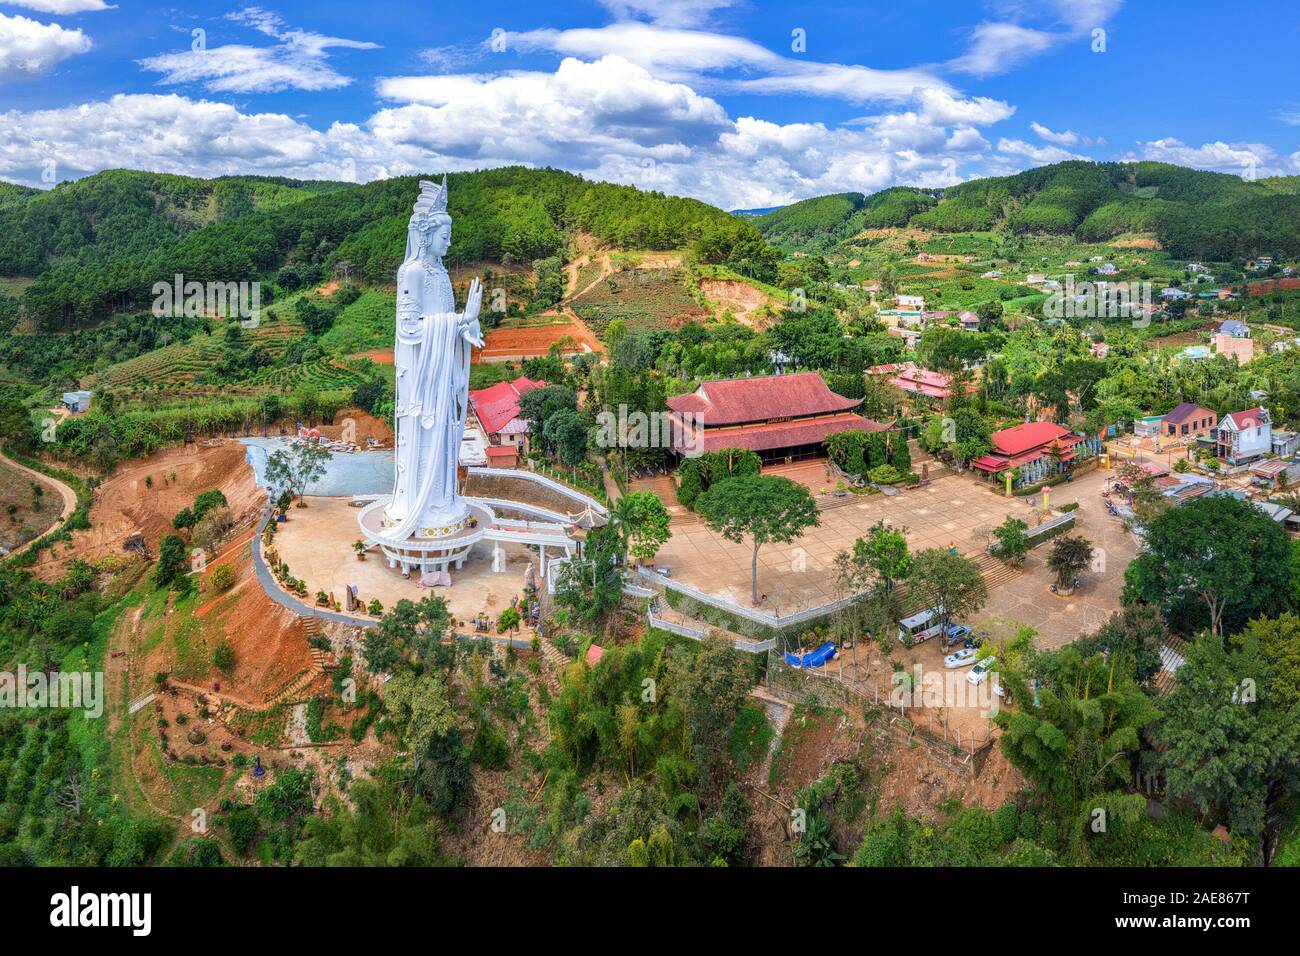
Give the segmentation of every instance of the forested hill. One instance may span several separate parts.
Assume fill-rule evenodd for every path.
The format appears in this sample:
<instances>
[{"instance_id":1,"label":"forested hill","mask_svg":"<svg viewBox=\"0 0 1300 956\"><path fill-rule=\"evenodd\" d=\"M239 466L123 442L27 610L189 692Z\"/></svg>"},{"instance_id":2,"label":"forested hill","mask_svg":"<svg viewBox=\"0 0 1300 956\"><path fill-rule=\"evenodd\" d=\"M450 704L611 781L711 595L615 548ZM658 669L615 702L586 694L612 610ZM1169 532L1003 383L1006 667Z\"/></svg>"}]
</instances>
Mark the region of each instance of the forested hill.
<instances>
[{"instance_id":1,"label":"forested hill","mask_svg":"<svg viewBox=\"0 0 1300 956\"><path fill-rule=\"evenodd\" d=\"M249 177L211 180L113 170L42 193L0 193L0 274L37 277L22 299L25 312L45 330L75 329L109 314L147 306L153 284L181 272L189 281L243 281L266 277L292 264L350 261L353 275L368 281L390 281L403 254L407 224L421 177L404 177L363 184L317 184ZM456 221L450 260L531 260L559 253L569 230L586 230L613 245L664 250L706 239L728 248L746 243L764 246L755 227L701 202L586 180L562 171L511 167L449 176L450 211Z\"/></svg>"},{"instance_id":2,"label":"forested hill","mask_svg":"<svg viewBox=\"0 0 1300 956\"><path fill-rule=\"evenodd\" d=\"M1082 241L1101 242L1126 233L1153 233L1173 255L1194 259L1228 260L1268 253L1292 258L1300 253L1300 177L1279 177L1251 182L1237 176L1194 170L1162 163L1096 163L1073 161L1042 167L1011 176L974 180L940 191L893 189L867 196L851 192L805 200L753 220L770 241L826 248L876 226L912 226L945 233L1001 229L1012 232L1072 235Z\"/></svg>"}]
</instances>

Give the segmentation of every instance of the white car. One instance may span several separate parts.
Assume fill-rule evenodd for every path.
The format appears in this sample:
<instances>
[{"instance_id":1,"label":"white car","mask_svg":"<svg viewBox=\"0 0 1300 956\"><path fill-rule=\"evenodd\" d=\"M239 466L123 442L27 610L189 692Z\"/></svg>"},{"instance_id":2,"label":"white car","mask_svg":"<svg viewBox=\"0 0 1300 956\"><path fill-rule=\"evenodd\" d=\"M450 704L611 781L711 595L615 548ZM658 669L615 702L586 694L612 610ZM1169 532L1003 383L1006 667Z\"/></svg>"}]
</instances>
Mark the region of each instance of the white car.
<instances>
[{"instance_id":1,"label":"white car","mask_svg":"<svg viewBox=\"0 0 1300 956\"><path fill-rule=\"evenodd\" d=\"M967 676L967 681L973 685L978 685L983 683L988 677L991 672L991 669L996 662L996 658L991 656L979 661Z\"/></svg>"},{"instance_id":2,"label":"white car","mask_svg":"<svg viewBox=\"0 0 1300 956\"><path fill-rule=\"evenodd\" d=\"M947 669L954 669L969 666L976 663L980 649L971 647L973 648L964 648L944 657L944 667Z\"/></svg>"}]
</instances>

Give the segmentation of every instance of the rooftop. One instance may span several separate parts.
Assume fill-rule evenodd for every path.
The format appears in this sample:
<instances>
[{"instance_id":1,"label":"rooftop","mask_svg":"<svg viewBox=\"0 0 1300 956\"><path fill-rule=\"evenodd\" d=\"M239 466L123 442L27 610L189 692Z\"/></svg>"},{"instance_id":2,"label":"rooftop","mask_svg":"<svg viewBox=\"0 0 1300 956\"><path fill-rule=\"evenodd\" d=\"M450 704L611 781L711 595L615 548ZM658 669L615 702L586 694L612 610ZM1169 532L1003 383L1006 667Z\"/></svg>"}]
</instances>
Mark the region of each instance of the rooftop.
<instances>
[{"instance_id":1,"label":"rooftop","mask_svg":"<svg viewBox=\"0 0 1300 956\"><path fill-rule=\"evenodd\" d=\"M534 389L545 386L545 382L531 380L523 375L513 381L503 381L484 389L469 391L470 402L485 431L490 435L497 434L504 427L520 415L520 398Z\"/></svg>"},{"instance_id":2,"label":"rooftop","mask_svg":"<svg viewBox=\"0 0 1300 956\"><path fill-rule=\"evenodd\" d=\"M678 413L698 415L706 428L765 422L775 419L790 419L844 412L857 407L862 400L843 397L832 392L817 372L711 381L702 383L693 393L667 398L667 406Z\"/></svg>"}]
</instances>

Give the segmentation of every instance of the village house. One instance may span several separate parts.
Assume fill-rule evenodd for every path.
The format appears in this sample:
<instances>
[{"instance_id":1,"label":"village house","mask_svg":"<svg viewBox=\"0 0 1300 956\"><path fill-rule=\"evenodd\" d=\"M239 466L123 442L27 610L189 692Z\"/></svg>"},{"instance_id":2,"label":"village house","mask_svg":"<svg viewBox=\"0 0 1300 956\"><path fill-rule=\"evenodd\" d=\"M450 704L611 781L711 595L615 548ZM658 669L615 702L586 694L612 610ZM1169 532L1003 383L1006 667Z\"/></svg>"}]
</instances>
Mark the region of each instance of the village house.
<instances>
[{"instance_id":1,"label":"village house","mask_svg":"<svg viewBox=\"0 0 1300 956\"><path fill-rule=\"evenodd\" d=\"M484 389L469 391L469 397L471 408L488 443L484 450L491 467L513 467L518 464L519 457L529 451L529 422L520 417L520 399L531 391L545 386L545 382L531 380L523 375L513 381L503 381Z\"/></svg>"},{"instance_id":2,"label":"village house","mask_svg":"<svg viewBox=\"0 0 1300 956\"><path fill-rule=\"evenodd\" d=\"M1256 407L1225 416L1219 421L1218 426L1210 431L1209 436L1216 456L1233 466L1249 464L1272 453L1272 433L1271 416L1268 408Z\"/></svg>"},{"instance_id":3,"label":"village house","mask_svg":"<svg viewBox=\"0 0 1300 956\"><path fill-rule=\"evenodd\" d=\"M1160 435L1170 438L1194 438L1209 433L1216 425L1218 420L1217 413L1212 410L1190 403L1183 402L1178 405L1161 419Z\"/></svg>"},{"instance_id":4,"label":"village house","mask_svg":"<svg viewBox=\"0 0 1300 956\"><path fill-rule=\"evenodd\" d=\"M896 298L897 307L901 310L907 310L918 311L923 313L925 309L925 301L923 296L909 295L903 295L899 294Z\"/></svg>"},{"instance_id":5,"label":"village house","mask_svg":"<svg viewBox=\"0 0 1300 956\"><path fill-rule=\"evenodd\" d=\"M1217 331L1217 335L1239 338L1250 338L1252 334L1250 327L1241 321L1233 319L1229 319L1222 322Z\"/></svg>"},{"instance_id":6,"label":"village house","mask_svg":"<svg viewBox=\"0 0 1300 956\"><path fill-rule=\"evenodd\" d=\"M669 411L674 453L682 456L739 447L759 453L765 464L825 457L824 442L829 435L850 430L873 432L886 431L890 427L864 418L853 411L862 401L832 393L818 372L806 372L780 376L768 376L703 382L693 393L669 397L666 401Z\"/></svg>"},{"instance_id":7,"label":"village house","mask_svg":"<svg viewBox=\"0 0 1300 956\"><path fill-rule=\"evenodd\" d=\"M1254 359L1254 339L1234 337L1230 335L1216 334L1212 340L1216 353L1228 358L1236 358L1239 364L1246 364Z\"/></svg>"},{"instance_id":8,"label":"village house","mask_svg":"<svg viewBox=\"0 0 1300 956\"><path fill-rule=\"evenodd\" d=\"M80 413L88 411L91 404L92 392L87 390L63 392L59 405L74 413Z\"/></svg>"},{"instance_id":9,"label":"village house","mask_svg":"<svg viewBox=\"0 0 1300 956\"><path fill-rule=\"evenodd\" d=\"M972 467L994 478L1009 470L1015 469L1018 473L1015 485L1033 484L1061 473L1068 473L1076 460L1094 455L1101 448L1099 439L1077 435L1067 428L1050 422L1041 421L1025 423L995 432L990 437L993 447L992 452L971 461Z\"/></svg>"},{"instance_id":10,"label":"village house","mask_svg":"<svg viewBox=\"0 0 1300 956\"><path fill-rule=\"evenodd\" d=\"M934 371L918 367L915 363L908 363L874 366L867 371L871 375L889 375L889 384L913 396L945 402L953 393L953 376L947 373ZM969 384L965 390L969 393L978 389L975 385Z\"/></svg>"}]
</instances>

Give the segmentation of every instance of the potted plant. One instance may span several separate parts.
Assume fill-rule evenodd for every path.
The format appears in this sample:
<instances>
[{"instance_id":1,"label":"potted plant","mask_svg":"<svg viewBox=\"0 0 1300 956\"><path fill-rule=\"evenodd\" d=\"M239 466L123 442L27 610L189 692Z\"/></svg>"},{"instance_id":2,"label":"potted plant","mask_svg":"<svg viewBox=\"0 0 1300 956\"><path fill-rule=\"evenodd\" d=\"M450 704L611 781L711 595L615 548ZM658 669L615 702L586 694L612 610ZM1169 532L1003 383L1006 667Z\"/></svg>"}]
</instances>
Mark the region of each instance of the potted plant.
<instances>
[{"instance_id":1,"label":"potted plant","mask_svg":"<svg viewBox=\"0 0 1300 956\"><path fill-rule=\"evenodd\" d=\"M353 549L355 552L358 560L364 560L367 548L366 541L359 539L353 543Z\"/></svg>"}]
</instances>

